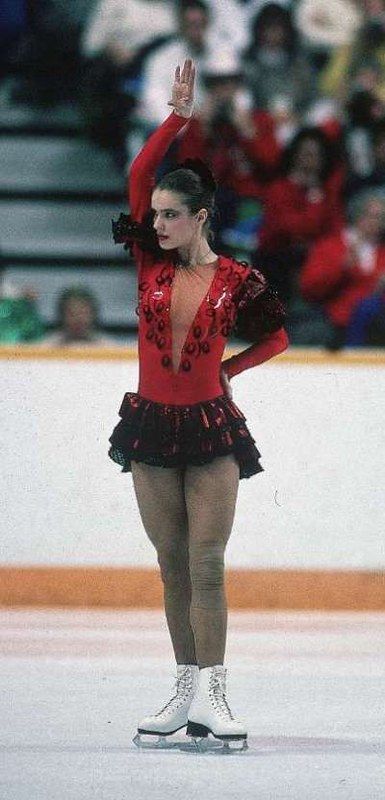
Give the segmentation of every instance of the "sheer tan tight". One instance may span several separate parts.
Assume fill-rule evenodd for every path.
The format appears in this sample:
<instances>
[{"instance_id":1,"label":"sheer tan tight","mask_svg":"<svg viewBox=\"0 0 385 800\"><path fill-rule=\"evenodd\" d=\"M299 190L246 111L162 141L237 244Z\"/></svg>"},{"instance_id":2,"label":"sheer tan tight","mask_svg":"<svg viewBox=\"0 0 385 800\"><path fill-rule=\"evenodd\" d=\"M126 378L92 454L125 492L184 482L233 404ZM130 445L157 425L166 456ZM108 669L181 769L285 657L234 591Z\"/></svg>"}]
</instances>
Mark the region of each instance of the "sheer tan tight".
<instances>
[{"instance_id":1,"label":"sheer tan tight","mask_svg":"<svg viewBox=\"0 0 385 800\"><path fill-rule=\"evenodd\" d=\"M215 458L210 464L182 469L156 467L132 461L132 473L136 497L145 531L156 549L164 588L165 612L177 664L197 664L201 667L223 664L227 627L227 610L224 586L224 552L231 532L239 481L239 467L234 455Z\"/></svg>"}]
</instances>

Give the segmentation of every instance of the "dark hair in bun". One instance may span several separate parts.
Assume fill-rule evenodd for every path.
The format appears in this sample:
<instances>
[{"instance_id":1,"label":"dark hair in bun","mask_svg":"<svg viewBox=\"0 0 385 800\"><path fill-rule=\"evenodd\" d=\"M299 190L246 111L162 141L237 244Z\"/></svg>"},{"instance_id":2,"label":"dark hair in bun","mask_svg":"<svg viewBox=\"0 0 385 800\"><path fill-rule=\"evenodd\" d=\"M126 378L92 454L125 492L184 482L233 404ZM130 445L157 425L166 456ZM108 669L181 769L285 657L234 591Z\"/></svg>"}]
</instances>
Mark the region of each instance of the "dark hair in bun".
<instances>
[{"instance_id":1,"label":"dark hair in bun","mask_svg":"<svg viewBox=\"0 0 385 800\"><path fill-rule=\"evenodd\" d=\"M177 165L176 169L185 169L193 171L201 178L202 184L214 193L217 189L217 185L211 170L205 162L198 158L193 159L187 158L185 161Z\"/></svg>"},{"instance_id":2,"label":"dark hair in bun","mask_svg":"<svg viewBox=\"0 0 385 800\"><path fill-rule=\"evenodd\" d=\"M194 214L203 208L207 210L208 214L208 222L213 216L215 211L214 200L216 188L216 182L210 169L204 162L199 159L186 159L183 163L179 164L173 169L161 178L157 185L157 189L172 191L180 195L184 204L188 207L190 213Z\"/></svg>"},{"instance_id":3,"label":"dark hair in bun","mask_svg":"<svg viewBox=\"0 0 385 800\"><path fill-rule=\"evenodd\" d=\"M160 189L172 191L178 194L191 213L196 214L202 207L208 211L208 218L205 224L206 232L209 239L214 239L213 233L210 228L210 222L215 214L214 197L216 189L216 183L212 173L208 166L199 159L187 159L162 177L156 187ZM160 248L156 234L152 223L154 215L150 211L142 221L134 221L130 215L121 213L117 221L112 220L112 230L115 243L122 243L126 249L131 249L133 244L137 243L142 250L153 253L160 259L164 258L164 251Z\"/></svg>"}]
</instances>

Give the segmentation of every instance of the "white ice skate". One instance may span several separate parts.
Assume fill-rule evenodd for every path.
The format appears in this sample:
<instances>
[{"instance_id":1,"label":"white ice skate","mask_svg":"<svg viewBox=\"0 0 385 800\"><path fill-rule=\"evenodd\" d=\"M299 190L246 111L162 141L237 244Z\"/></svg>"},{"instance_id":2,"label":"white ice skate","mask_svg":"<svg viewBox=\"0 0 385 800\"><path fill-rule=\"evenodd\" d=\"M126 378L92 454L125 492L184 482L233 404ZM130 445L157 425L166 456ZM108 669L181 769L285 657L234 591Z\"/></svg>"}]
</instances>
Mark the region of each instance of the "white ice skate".
<instances>
[{"instance_id":1,"label":"white ice skate","mask_svg":"<svg viewBox=\"0 0 385 800\"><path fill-rule=\"evenodd\" d=\"M226 699L226 669L222 664L202 669L199 674L199 684L188 713L187 735L191 737L193 745L199 750L203 751L210 748L210 743L207 737L211 733L217 740L221 740L222 744L221 751L226 753L243 751L247 749L247 731L243 723L234 719ZM218 743L215 749L218 750Z\"/></svg>"},{"instance_id":2,"label":"white ice skate","mask_svg":"<svg viewBox=\"0 0 385 800\"><path fill-rule=\"evenodd\" d=\"M164 748L175 747L179 744L167 738L187 725L189 709L198 684L199 668L195 665L177 665L177 671L175 689L175 693L162 709L152 716L144 717L138 727L138 731L133 740L138 747ZM149 737L143 739L142 736Z\"/></svg>"}]
</instances>

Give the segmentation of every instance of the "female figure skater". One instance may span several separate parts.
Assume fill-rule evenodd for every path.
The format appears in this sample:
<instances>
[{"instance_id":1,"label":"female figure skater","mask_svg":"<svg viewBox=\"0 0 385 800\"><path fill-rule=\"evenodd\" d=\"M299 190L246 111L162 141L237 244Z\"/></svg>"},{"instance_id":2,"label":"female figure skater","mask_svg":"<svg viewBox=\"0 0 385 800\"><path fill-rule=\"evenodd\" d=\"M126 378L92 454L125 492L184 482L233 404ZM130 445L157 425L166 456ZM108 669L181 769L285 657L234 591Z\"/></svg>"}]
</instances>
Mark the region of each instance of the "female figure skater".
<instances>
[{"instance_id":1,"label":"female figure skater","mask_svg":"<svg viewBox=\"0 0 385 800\"><path fill-rule=\"evenodd\" d=\"M225 741L248 738L245 726L234 718L226 701L224 661L227 615L224 587L224 554L233 521L239 479L262 471L259 453L245 423L245 417L231 399L230 379L235 375L278 354L287 347L287 336L282 326L284 311L275 292L270 289L261 273L234 259L215 254L210 246L208 223L213 210L215 183L209 169L201 162L188 162L165 175L155 187L154 173L171 143L192 115L195 66L188 59L182 69L176 68L171 100L172 112L150 138L132 164L129 179L130 217L123 214L113 225L115 241L131 246L139 271L139 352L140 374L138 392L125 394L120 411L121 420L111 435L109 456L132 474L135 493L145 531L156 549L164 588L165 611L177 665L176 693L161 711L140 721L138 732L167 736L186 726L188 735L207 738L208 732ZM255 344L221 363L225 342L236 320L254 337ZM145 221L151 208L152 226Z\"/></svg>"}]
</instances>

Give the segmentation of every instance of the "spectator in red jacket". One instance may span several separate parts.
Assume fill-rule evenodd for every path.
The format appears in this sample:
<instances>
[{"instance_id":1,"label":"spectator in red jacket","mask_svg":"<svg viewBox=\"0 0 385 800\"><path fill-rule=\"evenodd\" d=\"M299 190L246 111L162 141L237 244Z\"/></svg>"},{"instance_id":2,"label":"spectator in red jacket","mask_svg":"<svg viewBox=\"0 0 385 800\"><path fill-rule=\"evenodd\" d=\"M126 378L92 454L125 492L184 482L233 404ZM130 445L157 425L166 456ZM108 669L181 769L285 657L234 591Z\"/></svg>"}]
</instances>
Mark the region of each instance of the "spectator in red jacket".
<instances>
[{"instance_id":1,"label":"spectator in red jacket","mask_svg":"<svg viewBox=\"0 0 385 800\"><path fill-rule=\"evenodd\" d=\"M360 301L374 292L381 277L385 276L385 245L383 241L385 230L385 198L373 191L356 199L350 210L352 225L333 235L322 238L312 249L300 275L299 285L305 299L321 306L334 331L332 346L335 350L345 343L346 330L355 309Z\"/></svg>"},{"instance_id":2,"label":"spectator in red jacket","mask_svg":"<svg viewBox=\"0 0 385 800\"><path fill-rule=\"evenodd\" d=\"M290 301L295 287L296 277L311 245L320 238L331 232L338 232L343 224L343 216L341 195L343 171L334 154L334 145L323 131L315 126L303 129L296 135L284 154L282 166L283 176L273 182L266 194L265 213L264 223L260 234L259 263L286 302Z\"/></svg>"},{"instance_id":3,"label":"spectator in red jacket","mask_svg":"<svg viewBox=\"0 0 385 800\"><path fill-rule=\"evenodd\" d=\"M187 157L199 158L209 163L221 188L217 196L219 226L216 232L223 244L230 244L224 237L235 230L240 218L245 219L245 208L250 205L254 236L251 240L251 251L256 248L257 216L261 219L262 203L269 182L277 175L282 151L278 139L276 122L270 112L253 109L250 92L245 88L241 66L234 52L222 51L221 58L206 63L204 75L206 94L203 104L197 111L190 125L188 135L181 136L176 160L182 161ZM256 201L254 206L243 200ZM241 236L241 228L238 223L238 232Z\"/></svg>"}]
</instances>

